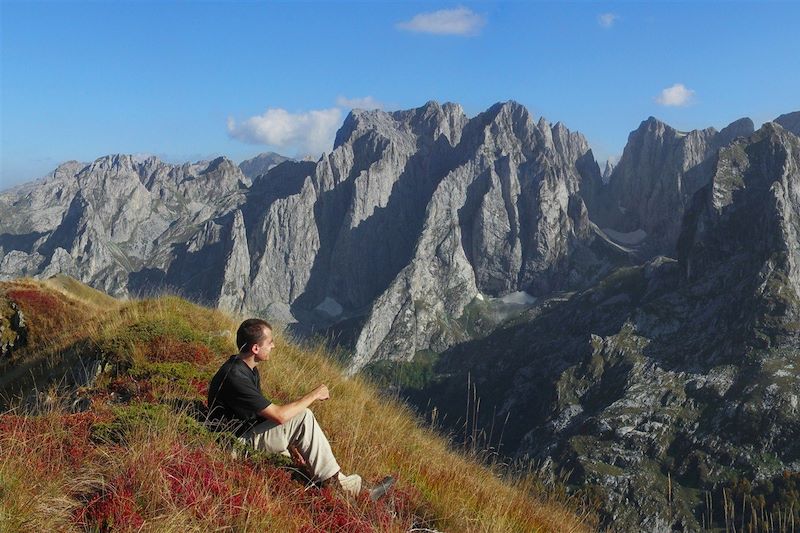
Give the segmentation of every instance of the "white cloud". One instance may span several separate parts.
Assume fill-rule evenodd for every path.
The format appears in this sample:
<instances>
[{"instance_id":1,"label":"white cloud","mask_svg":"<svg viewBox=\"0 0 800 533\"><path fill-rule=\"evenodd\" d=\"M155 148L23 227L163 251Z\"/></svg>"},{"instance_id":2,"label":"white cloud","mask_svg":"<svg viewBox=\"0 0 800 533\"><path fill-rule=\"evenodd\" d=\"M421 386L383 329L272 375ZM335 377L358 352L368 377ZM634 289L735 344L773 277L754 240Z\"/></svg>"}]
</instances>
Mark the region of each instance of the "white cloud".
<instances>
[{"instance_id":1,"label":"white cloud","mask_svg":"<svg viewBox=\"0 0 800 533\"><path fill-rule=\"evenodd\" d=\"M691 103L695 91L687 88L682 84L678 83L661 91L660 95L654 99L659 104L666 106L673 106L677 107L681 106L685 106Z\"/></svg>"},{"instance_id":2,"label":"white cloud","mask_svg":"<svg viewBox=\"0 0 800 533\"><path fill-rule=\"evenodd\" d=\"M270 108L263 114L249 118L240 123L229 117L227 123L228 132L230 137L252 144L262 144L285 150L294 150L298 153L311 153L316 154L331 150L336 131L341 124L342 114L340 108L334 108L297 113L292 113L280 108Z\"/></svg>"},{"instance_id":3,"label":"white cloud","mask_svg":"<svg viewBox=\"0 0 800 533\"><path fill-rule=\"evenodd\" d=\"M443 35L476 35L486 23L485 17L477 14L465 7L418 14L408 21L397 23L397 28L413 32Z\"/></svg>"},{"instance_id":4,"label":"white cloud","mask_svg":"<svg viewBox=\"0 0 800 533\"><path fill-rule=\"evenodd\" d=\"M336 100L337 105L344 108L355 109L363 109L367 110L374 109L384 109L384 104L371 96L368 96L360 98L349 98L339 95Z\"/></svg>"},{"instance_id":5,"label":"white cloud","mask_svg":"<svg viewBox=\"0 0 800 533\"><path fill-rule=\"evenodd\" d=\"M618 14L610 13L604 13L599 15L598 15L597 19L600 26L604 28L611 28L619 18Z\"/></svg>"}]
</instances>

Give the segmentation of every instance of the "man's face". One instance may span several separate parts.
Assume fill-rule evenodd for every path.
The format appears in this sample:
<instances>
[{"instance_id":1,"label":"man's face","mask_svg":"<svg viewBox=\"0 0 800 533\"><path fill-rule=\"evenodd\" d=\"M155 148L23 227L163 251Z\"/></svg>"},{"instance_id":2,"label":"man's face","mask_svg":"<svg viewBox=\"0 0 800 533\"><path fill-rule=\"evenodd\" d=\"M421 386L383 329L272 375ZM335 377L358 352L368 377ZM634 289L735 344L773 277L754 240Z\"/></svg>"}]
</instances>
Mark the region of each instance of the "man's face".
<instances>
[{"instance_id":1,"label":"man's face","mask_svg":"<svg viewBox=\"0 0 800 533\"><path fill-rule=\"evenodd\" d=\"M264 328L264 336L260 342L252 347L252 350L255 355L256 361L269 361L270 353L275 346L271 329L267 328Z\"/></svg>"}]
</instances>

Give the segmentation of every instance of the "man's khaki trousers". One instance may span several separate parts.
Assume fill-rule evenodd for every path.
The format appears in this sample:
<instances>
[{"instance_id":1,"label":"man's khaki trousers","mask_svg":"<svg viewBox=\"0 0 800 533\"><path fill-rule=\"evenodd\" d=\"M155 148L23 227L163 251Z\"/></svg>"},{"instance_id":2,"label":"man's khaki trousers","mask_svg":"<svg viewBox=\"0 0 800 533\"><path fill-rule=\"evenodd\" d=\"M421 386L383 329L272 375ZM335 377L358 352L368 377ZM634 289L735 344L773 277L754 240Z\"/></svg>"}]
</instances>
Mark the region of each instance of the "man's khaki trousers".
<instances>
[{"instance_id":1,"label":"man's khaki trousers","mask_svg":"<svg viewBox=\"0 0 800 533\"><path fill-rule=\"evenodd\" d=\"M294 444L310 469L315 481L325 481L339 472L340 468L333 454L327 438L323 432L310 409L307 408L283 424L268 420L258 424L240 437L241 441L257 450L264 451L268 453L287 453L289 446Z\"/></svg>"}]
</instances>

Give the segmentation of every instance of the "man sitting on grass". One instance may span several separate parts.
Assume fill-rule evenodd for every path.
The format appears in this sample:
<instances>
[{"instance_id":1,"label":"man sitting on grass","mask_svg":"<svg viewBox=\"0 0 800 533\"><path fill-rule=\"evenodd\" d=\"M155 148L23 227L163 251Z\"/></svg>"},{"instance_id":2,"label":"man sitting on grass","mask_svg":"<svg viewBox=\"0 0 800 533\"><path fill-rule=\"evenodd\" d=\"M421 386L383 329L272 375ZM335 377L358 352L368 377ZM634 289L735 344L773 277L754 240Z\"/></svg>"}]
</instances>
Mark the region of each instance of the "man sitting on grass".
<instances>
[{"instance_id":1,"label":"man sitting on grass","mask_svg":"<svg viewBox=\"0 0 800 533\"><path fill-rule=\"evenodd\" d=\"M267 400L261 392L258 364L269 359L274 346L271 325L264 320L253 318L244 321L237 330L236 341L240 352L230 357L210 381L208 396L209 419L218 427L232 430L240 441L258 450L270 453L291 453L295 459L309 469L314 481L323 485L339 485L347 495L357 496L362 488L362 479L358 474L343 475L332 452L330 444L309 407L314 401L330 399L328 387L322 384L298 400L280 406ZM373 501L384 494L393 481L388 477L377 487L369 491Z\"/></svg>"}]
</instances>

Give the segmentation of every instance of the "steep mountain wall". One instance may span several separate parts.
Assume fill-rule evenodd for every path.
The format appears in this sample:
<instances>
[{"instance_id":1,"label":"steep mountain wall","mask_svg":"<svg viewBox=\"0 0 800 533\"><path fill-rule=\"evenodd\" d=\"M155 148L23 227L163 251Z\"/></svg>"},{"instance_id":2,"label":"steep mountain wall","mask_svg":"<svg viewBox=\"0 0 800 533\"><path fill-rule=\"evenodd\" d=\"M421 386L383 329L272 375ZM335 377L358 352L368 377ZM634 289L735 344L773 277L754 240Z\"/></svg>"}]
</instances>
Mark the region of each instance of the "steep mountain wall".
<instances>
[{"instance_id":1,"label":"steep mountain wall","mask_svg":"<svg viewBox=\"0 0 800 533\"><path fill-rule=\"evenodd\" d=\"M645 259L660 255L674 256L684 210L695 192L709 182L711 175L711 160L719 149L738 137L750 135L753 131L753 122L746 118L737 120L719 132L712 128L681 132L654 118L650 117L631 133L621 158L608 176L606 185L595 181L585 188L590 218L602 228L609 228L618 232L629 233L639 230L646 234L646 239L640 245L640 256Z\"/></svg>"},{"instance_id":2,"label":"steep mountain wall","mask_svg":"<svg viewBox=\"0 0 800 533\"><path fill-rule=\"evenodd\" d=\"M366 322L357 338L352 372L373 358L410 359L418 349L443 349L466 336L454 322L477 295L499 297L522 290L537 295L584 286L608 271L623 254L597 237L579 193L582 184L601 175L584 138L558 123L535 122L526 109L515 102L498 104L470 120L458 105L430 102L421 108L394 112L354 110L337 134L333 151L316 162L281 161L273 153L243 163L253 180L227 159L180 165L122 155L103 157L88 165L66 163L37 186L9 191L0 196L3 230L0 239L0 272L5 277L67 273L118 296L172 290L233 311L252 312L317 328L359 316Z\"/></svg>"},{"instance_id":3,"label":"steep mountain wall","mask_svg":"<svg viewBox=\"0 0 800 533\"><path fill-rule=\"evenodd\" d=\"M676 261L662 256L640 266L620 269L596 285L569 298L550 298L485 338L461 344L442 353L428 387L405 392L424 409L436 408L448 420L468 421L478 428L503 427L503 441L485 443L520 458L531 458L555 472L568 470L576 487L595 485L604 496L607 521L622 530L697 531L711 511L701 494L718 495L736 479L767 482L800 468L799 371L800 292L797 243L800 226L800 138L769 122L751 136L734 141L712 158L712 180L695 194L684 218ZM465 410L464 394L468 382L481 400L480 412ZM664 487L674 487L672 504Z\"/></svg>"}]
</instances>

